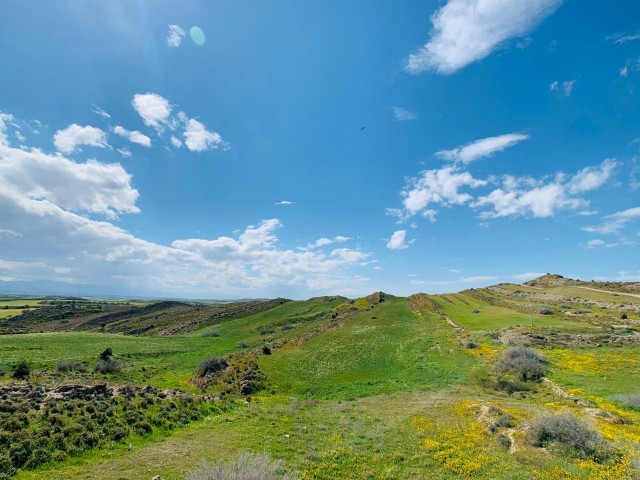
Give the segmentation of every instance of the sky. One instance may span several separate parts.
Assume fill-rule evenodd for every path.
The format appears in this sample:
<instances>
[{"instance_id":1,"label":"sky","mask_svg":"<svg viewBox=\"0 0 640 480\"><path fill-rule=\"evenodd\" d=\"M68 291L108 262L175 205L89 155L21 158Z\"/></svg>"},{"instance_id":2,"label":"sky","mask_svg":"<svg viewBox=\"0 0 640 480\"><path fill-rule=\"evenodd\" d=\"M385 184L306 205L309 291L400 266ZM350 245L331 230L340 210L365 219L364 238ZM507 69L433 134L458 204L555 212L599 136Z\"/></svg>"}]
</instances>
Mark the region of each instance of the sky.
<instances>
[{"instance_id":1,"label":"sky","mask_svg":"<svg viewBox=\"0 0 640 480\"><path fill-rule=\"evenodd\" d=\"M48 2L26 0L2 4L0 18L0 54L4 64L0 78L0 291L92 294L189 298L303 298L334 293L354 297L380 290L396 295L453 291L505 282L519 282L550 272L581 279L640 281L640 3L632 0L569 0L309 1L75 0Z\"/></svg>"}]
</instances>

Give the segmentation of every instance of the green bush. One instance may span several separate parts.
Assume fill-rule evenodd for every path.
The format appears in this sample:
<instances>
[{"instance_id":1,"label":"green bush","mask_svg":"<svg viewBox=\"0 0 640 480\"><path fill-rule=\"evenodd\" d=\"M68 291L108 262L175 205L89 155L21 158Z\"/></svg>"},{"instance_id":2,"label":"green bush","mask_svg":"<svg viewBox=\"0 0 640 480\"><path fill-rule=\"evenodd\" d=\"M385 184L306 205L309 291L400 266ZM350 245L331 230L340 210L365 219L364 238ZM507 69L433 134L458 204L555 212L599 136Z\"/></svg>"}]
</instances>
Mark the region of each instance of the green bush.
<instances>
[{"instance_id":1,"label":"green bush","mask_svg":"<svg viewBox=\"0 0 640 480\"><path fill-rule=\"evenodd\" d=\"M20 360L16 365L13 372L12 377L15 379L24 379L30 376L31 371L31 367L29 363L24 360Z\"/></svg>"},{"instance_id":2,"label":"green bush","mask_svg":"<svg viewBox=\"0 0 640 480\"><path fill-rule=\"evenodd\" d=\"M56 366L56 370L60 372L66 372L75 371L82 372L86 371L87 367L86 363L82 362L70 361L59 361Z\"/></svg>"}]
</instances>

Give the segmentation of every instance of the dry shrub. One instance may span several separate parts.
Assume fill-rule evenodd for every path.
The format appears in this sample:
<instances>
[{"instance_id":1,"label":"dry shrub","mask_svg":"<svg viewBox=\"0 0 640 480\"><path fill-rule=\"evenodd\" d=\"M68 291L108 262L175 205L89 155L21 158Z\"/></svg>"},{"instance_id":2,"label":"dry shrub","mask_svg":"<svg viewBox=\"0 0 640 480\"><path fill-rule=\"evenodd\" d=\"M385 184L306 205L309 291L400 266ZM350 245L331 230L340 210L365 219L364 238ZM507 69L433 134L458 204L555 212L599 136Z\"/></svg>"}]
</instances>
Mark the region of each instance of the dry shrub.
<instances>
[{"instance_id":1,"label":"dry shrub","mask_svg":"<svg viewBox=\"0 0 640 480\"><path fill-rule=\"evenodd\" d=\"M223 463L219 462L212 465L203 465L188 475L185 480L289 480L292 478L285 475L281 469L279 463L272 461L268 454L262 454L244 453L233 459Z\"/></svg>"}]
</instances>

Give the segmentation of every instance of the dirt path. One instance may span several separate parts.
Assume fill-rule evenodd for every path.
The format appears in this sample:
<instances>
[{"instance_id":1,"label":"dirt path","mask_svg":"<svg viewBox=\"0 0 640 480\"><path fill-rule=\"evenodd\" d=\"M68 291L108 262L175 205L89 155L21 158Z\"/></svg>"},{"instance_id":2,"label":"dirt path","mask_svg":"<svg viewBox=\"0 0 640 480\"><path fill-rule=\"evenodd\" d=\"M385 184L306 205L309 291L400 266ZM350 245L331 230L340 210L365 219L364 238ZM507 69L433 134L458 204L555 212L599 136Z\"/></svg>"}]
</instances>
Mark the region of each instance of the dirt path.
<instances>
[{"instance_id":1,"label":"dirt path","mask_svg":"<svg viewBox=\"0 0 640 480\"><path fill-rule=\"evenodd\" d=\"M616 295L621 296L628 296L638 298L640 298L640 294L625 293L621 292L613 291L609 291L601 289L598 289L590 287L589 287L578 286L574 288L578 288L588 290Z\"/></svg>"},{"instance_id":2,"label":"dirt path","mask_svg":"<svg viewBox=\"0 0 640 480\"><path fill-rule=\"evenodd\" d=\"M455 329L459 330L463 330L463 328L456 324L448 315L444 314L443 315L443 316L447 323Z\"/></svg>"}]
</instances>

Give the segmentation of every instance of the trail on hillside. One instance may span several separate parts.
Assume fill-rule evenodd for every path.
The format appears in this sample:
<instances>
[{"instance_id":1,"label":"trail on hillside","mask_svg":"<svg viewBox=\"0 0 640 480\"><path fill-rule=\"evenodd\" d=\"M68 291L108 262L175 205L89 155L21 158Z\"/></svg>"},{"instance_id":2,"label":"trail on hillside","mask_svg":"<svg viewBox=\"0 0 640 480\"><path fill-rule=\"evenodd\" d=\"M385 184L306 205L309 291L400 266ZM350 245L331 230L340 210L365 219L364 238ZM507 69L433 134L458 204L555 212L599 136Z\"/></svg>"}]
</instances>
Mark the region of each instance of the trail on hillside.
<instances>
[{"instance_id":1,"label":"trail on hillside","mask_svg":"<svg viewBox=\"0 0 640 480\"><path fill-rule=\"evenodd\" d=\"M638 298L640 298L640 294L625 293L616 291L611 291L600 289L589 287L580 286L576 286L576 288L580 288L583 289L588 290L616 295L628 296Z\"/></svg>"}]
</instances>

